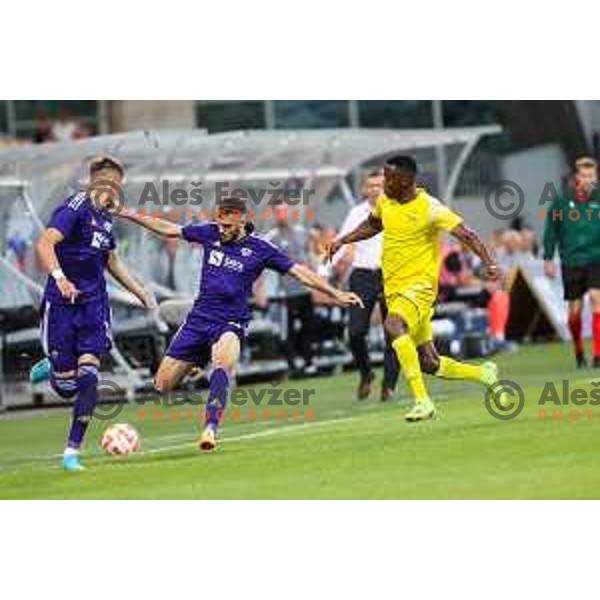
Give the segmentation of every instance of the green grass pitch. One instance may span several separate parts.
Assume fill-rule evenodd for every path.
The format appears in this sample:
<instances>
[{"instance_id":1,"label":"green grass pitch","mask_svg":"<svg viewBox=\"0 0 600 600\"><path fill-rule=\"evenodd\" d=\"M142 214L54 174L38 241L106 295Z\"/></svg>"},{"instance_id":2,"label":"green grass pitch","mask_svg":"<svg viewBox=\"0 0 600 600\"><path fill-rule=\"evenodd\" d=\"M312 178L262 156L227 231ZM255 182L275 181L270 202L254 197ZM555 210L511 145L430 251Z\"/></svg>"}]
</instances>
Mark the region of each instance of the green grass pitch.
<instances>
[{"instance_id":1,"label":"green grass pitch","mask_svg":"<svg viewBox=\"0 0 600 600\"><path fill-rule=\"evenodd\" d=\"M484 409L482 388L474 384L426 379L440 413L435 421L412 424L403 421L408 403L381 404L375 396L361 404L354 400L355 373L324 378L282 383L281 388L315 389L309 404L314 410L314 422L252 421L229 422L222 427L222 444L217 452L204 456L194 448L199 426L196 421L138 420L137 407L127 407L116 421L131 423L139 429L144 443L144 451L123 461L102 455L97 442L106 423L95 422L90 428L85 449L85 473L69 474L60 470L60 454L67 427L67 412L62 410L23 418L0 418L0 498L132 498L143 499L175 498L271 498L280 499L341 498L600 498L600 470L598 462L600 419L598 408L584 405L578 422L568 420L568 406L547 408L563 409L563 420L538 419L538 401L545 382L569 379L571 387L590 389L593 381L600 380L600 371L575 371L569 346L557 344L523 347L518 353L498 358L502 377L516 381L526 392L525 410L512 421L497 421ZM408 394L403 382L398 393L405 400ZM584 411L592 408L591 419Z\"/></svg>"}]
</instances>

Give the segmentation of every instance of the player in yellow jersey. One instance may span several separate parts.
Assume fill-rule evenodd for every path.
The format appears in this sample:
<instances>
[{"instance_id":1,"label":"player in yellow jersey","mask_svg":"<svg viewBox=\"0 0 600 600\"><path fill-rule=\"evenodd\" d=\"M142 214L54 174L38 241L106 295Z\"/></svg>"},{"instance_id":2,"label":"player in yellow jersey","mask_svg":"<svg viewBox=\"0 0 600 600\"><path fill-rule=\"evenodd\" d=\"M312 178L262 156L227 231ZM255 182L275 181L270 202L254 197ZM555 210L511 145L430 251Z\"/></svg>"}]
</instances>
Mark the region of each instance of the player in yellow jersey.
<instances>
[{"instance_id":1,"label":"player in yellow jersey","mask_svg":"<svg viewBox=\"0 0 600 600\"><path fill-rule=\"evenodd\" d=\"M489 280L499 280L501 274L493 256L475 231L466 226L461 217L416 184L417 164L410 156L398 156L387 161L384 168L384 191L370 216L353 231L335 241L330 248L331 257L345 244L367 239L383 231L383 249L382 264L385 296L388 308L388 315L384 325L415 398L415 405L405 418L410 422L433 418L437 410L429 397L423 381L423 372L443 378L473 380L491 388L498 380L497 367L492 361L479 365L468 364L438 354L432 340L431 318L437 294L440 265L440 233L445 230L458 239L481 258Z\"/></svg>"}]
</instances>

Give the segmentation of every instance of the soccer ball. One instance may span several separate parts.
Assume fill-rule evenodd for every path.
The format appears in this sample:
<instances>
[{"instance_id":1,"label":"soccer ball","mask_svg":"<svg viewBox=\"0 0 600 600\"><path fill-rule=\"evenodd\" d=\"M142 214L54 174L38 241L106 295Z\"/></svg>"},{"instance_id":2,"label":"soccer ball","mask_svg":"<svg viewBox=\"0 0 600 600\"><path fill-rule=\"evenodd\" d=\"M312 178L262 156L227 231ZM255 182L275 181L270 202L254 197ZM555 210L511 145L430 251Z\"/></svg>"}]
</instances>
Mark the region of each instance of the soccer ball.
<instances>
[{"instance_id":1,"label":"soccer ball","mask_svg":"<svg viewBox=\"0 0 600 600\"><path fill-rule=\"evenodd\" d=\"M100 444L103 450L111 455L126 456L139 450L140 446L140 436L135 428L128 424L114 424L107 428L102 437Z\"/></svg>"}]
</instances>

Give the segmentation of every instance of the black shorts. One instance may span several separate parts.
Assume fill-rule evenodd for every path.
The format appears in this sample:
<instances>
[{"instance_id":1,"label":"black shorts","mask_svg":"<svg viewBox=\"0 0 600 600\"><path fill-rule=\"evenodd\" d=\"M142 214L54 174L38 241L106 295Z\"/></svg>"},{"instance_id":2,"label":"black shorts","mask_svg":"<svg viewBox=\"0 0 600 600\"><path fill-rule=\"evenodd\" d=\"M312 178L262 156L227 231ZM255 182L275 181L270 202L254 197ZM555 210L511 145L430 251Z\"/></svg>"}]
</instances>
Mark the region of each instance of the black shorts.
<instances>
[{"instance_id":1,"label":"black shorts","mask_svg":"<svg viewBox=\"0 0 600 600\"><path fill-rule=\"evenodd\" d=\"M586 265L578 266L562 266L562 275L564 291L564 300L570 300L581 299L589 289L600 289L600 261Z\"/></svg>"}]
</instances>

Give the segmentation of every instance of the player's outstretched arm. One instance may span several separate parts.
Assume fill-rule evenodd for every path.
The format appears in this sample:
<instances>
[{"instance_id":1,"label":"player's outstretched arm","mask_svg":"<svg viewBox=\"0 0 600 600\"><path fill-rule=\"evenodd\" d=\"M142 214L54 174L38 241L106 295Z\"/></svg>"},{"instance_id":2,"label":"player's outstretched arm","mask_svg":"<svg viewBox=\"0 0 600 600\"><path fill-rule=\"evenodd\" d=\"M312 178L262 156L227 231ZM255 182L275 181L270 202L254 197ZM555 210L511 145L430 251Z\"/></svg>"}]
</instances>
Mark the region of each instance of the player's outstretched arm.
<instances>
[{"instance_id":1,"label":"player's outstretched arm","mask_svg":"<svg viewBox=\"0 0 600 600\"><path fill-rule=\"evenodd\" d=\"M327 251L328 258L331 259L340 250L343 245L357 242L368 239L378 234L382 231L383 227L381 220L371 214L360 224L352 231L342 236L333 242L332 242Z\"/></svg>"},{"instance_id":2,"label":"player's outstretched arm","mask_svg":"<svg viewBox=\"0 0 600 600\"><path fill-rule=\"evenodd\" d=\"M342 306L351 306L355 305L364 308L363 302L357 294L350 292L344 292L333 287L323 278L309 268L296 262L288 272L289 275L293 277L306 286L324 293L329 296L337 303Z\"/></svg>"},{"instance_id":3,"label":"player's outstretched arm","mask_svg":"<svg viewBox=\"0 0 600 600\"><path fill-rule=\"evenodd\" d=\"M55 246L64 239L63 233L57 229L50 227L44 230L38 242L36 247L42 266L55 280L57 286L63 297L74 302L77 297L80 293L72 282L67 279L61 267L56 254Z\"/></svg>"},{"instance_id":4,"label":"player's outstretched arm","mask_svg":"<svg viewBox=\"0 0 600 600\"><path fill-rule=\"evenodd\" d=\"M502 274L493 253L481 239L477 232L469 227L461 223L449 232L459 240L481 259L485 267L487 279L494 281L501 280Z\"/></svg>"},{"instance_id":5,"label":"player's outstretched arm","mask_svg":"<svg viewBox=\"0 0 600 600\"><path fill-rule=\"evenodd\" d=\"M153 309L157 306L154 297L142 284L132 277L116 250L112 250L108 255L107 269L114 279L130 292L137 297L144 306L149 309Z\"/></svg>"},{"instance_id":6,"label":"player's outstretched arm","mask_svg":"<svg viewBox=\"0 0 600 600\"><path fill-rule=\"evenodd\" d=\"M163 237L172 238L178 238L182 237L182 226L178 225L167 220L159 219L146 215L141 215L137 212L129 209L124 208L116 215L122 218L135 223Z\"/></svg>"}]
</instances>

